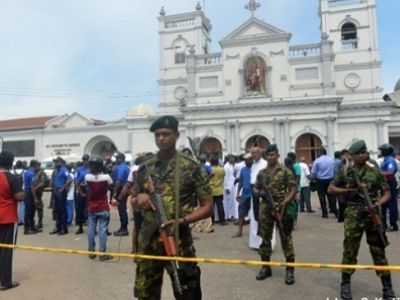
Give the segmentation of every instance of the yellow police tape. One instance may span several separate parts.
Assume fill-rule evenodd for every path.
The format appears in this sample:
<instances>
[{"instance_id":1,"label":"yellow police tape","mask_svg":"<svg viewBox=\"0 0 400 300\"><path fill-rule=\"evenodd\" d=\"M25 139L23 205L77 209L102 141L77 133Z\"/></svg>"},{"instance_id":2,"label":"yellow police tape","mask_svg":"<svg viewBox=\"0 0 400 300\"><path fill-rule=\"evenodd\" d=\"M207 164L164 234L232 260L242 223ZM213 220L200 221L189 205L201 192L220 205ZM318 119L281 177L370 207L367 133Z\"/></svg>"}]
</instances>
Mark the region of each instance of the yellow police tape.
<instances>
[{"instance_id":1,"label":"yellow police tape","mask_svg":"<svg viewBox=\"0 0 400 300\"><path fill-rule=\"evenodd\" d=\"M201 258L175 257L157 256L137 254L121 253L110 253L86 251L80 250L56 248L41 247L21 245L0 244L0 248L16 249L39 252L44 252L64 254L89 255L96 255L100 256L105 255L109 255L115 257L130 259L155 260L162 261L172 261L196 263L222 264L227 265L254 266L287 267L291 267L307 269L334 269L338 270L345 269L367 270L384 271L400 271L400 265L386 266L364 265L354 265L332 264L310 263L296 263L274 262L267 262L246 260L226 259L213 259Z\"/></svg>"}]
</instances>

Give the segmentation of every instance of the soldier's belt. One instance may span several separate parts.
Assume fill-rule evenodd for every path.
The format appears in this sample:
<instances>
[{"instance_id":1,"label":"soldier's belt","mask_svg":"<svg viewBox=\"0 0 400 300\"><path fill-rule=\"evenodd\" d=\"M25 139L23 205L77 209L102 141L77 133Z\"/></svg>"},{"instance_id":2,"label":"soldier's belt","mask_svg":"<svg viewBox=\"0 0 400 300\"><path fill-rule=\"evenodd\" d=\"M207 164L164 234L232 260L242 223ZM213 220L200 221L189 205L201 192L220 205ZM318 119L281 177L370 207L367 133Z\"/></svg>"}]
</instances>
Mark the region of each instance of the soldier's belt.
<instances>
[{"instance_id":1,"label":"soldier's belt","mask_svg":"<svg viewBox=\"0 0 400 300\"><path fill-rule=\"evenodd\" d=\"M125 253L99 252L94 252L82 250L54 248L20 245L4 244L0 244L0 248L15 249L38 252L44 252L60 254L91 255L96 255L100 256L109 255L116 257L130 259L165 261L174 261L190 263L203 263L223 265L237 265L259 267L259 266L282 267L290 267L306 269L334 269L338 270L347 269L364 270L387 271L393 271L400 272L400 265L385 266L363 265L349 265L322 263L303 263L269 262L246 260L227 259L219 258L201 258L175 257L157 256Z\"/></svg>"}]
</instances>

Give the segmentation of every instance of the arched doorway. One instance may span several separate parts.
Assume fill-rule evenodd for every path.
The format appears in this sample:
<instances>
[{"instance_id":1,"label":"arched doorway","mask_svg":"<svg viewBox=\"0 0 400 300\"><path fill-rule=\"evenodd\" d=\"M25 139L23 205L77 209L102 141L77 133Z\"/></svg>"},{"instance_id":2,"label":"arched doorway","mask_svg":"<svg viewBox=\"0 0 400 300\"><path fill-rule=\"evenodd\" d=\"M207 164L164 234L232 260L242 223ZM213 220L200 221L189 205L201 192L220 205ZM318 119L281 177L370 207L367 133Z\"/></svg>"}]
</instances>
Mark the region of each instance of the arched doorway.
<instances>
[{"instance_id":1,"label":"arched doorway","mask_svg":"<svg viewBox=\"0 0 400 300\"><path fill-rule=\"evenodd\" d=\"M219 157L221 157L222 153L222 146L221 142L217 139L213 137L206 137L201 143L201 152L202 154L206 154L208 156L212 154L218 154Z\"/></svg>"},{"instance_id":2,"label":"arched doorway","mask_svg":"<svg viewBox=\"0 0 400 300\"><path fill-rule=\"evenodd\" d=\"M309 164L313 162L318 156L318 151L321 147L322 146L322 142L320 138L316 135L311 133L305 133L307 134L303 134L297 138L296 143L296 155L299 160L303 156L308 164Z\"/></svg>"},{"instance_id":3,"label":"arched doorway","mask_svg":"<svg viewBox=\"0 0 400 300\"><path fill-rule=\"evenodd\" d=\"M91 156L100 156L104 158L107 158L112 156L117 150L117 148L114 143L111 139L105 136L99 136L92 138L88 143L85 148L85 153L89 154Z\"/></svg>"},{"instance_id":4,"label":"arched doorway","mask_svg":"<svg viewBox=\"0 0 400 300\"><path fill-rule=\"evenodd\" d=\"M262 148L260 149L264 149L266 148L270 145L270 141L265 137L261 135L255 135L251 137L246 141L246 145L245 148L247 153L251 148L256 146Z\"/></svg>"}]
</instances>

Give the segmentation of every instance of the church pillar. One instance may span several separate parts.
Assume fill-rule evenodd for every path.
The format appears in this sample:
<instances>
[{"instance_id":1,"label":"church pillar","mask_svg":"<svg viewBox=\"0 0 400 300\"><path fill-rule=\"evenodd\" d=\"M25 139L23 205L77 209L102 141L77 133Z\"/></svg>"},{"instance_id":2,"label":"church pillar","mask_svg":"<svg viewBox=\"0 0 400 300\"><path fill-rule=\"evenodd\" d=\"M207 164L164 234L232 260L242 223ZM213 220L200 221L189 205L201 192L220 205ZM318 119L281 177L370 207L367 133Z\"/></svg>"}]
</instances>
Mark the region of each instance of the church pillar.
<instances>
[{"instance_id":1,"label":"church pillar","mask_svg":"<svg viewBox=\"0 0 400 300\"><path fill-rule=\"evenodd\" d=\"M230 125L226 120L225 125L225 147L227 154L232 153L232 139L230 127Z\"/></svg>"},{"instance_id":2,"label":"church pillar","mask_svg":"<svg viewBox=\"0 0 400 300\"><path fill-rule=\"evenodd\" d=\"M322 72L323 90L323 94L326 95L333 95L334 93L334 84L332 78L332 74L333 70L332 65L332 61L334 56L333 51L333 42L328 40L329 35L325 34L322 34L321 50L322 64Z\"/></svg>"},{"instance_id":3,"label":"church pillar","mask_svg":"<svg viewBox=\"0 0 400 300\"><path fill-rule=\"evenodd\" d=\"M286 155L290 150L290 129L289 124L290 126L290 121L289 119L285 119L284 121L283 119L283 153L280 153Z\"/></svg>"},{"instance_id":4,"label":"church pillar","mask_svg":"<svg viewBox=\"0 0 400 300\"><path fill-rule=\"evenodd\" d=\"M266 68L266 85L265 89L266 93L266 97L272 97L272 66L271 68L270 66Z\"/></svg>"},{"instance_id":5,"label":"church pillar","mask_svg":"<svg viewBox=\"0 0 400 300\"><path fill-rule=\"evenodd\" d=\"M187 91L188 103L194 103L195 97L195 88L196 90L195 81L195 77L196 61L195 52L194 48L190 48L190 53L187 57L187 68L186 66L187 72L187 82L188 86Z\"/></svg>"},{"instance_id":6,"label":"church pillar","mask_svg":"<svg viewBox=\"0 0 400 300\"><path fill-rule=\"evenodd\" d=\"M274 117L273 124L274 132L273 143L277 144L278 148L281 148L281 144L280 129L280 122L276 119Z\"/></svg>"},{"instance_id":7,"label":"church pillar","mask_svg":"<svg viewBox=\"0 0 400 300\"><path fill-rule=\"evenodd\" d=\"M188 123L186 126L187 133L187 137L190 137L192 140L194 137L194 127L192 123Z\"/></svg>"},{"instance_id":8,"label":"church pillar","mask_svg":"<svg viewBox=\"0 0 400 300\"><path fill-rule=\"evenodd\" d=\"M334 122L336 118L335 118L331 116L327 116L329 117L325 118L326 125L326 129L327 147L327 152L328 156L332 156L333 157L335 149L334 148Z\"/></svg>"},{"instance_id":9,"label":"church pillar","mask_svg":"<svg viewBox=\"0 0 400 300\"><path fill-rule=\"evenodd\" d=\"M241 150L240 141L240 121L238 120L237 119L234 125L234 147L233 151L237 154L240 154Z\"/></svg>"},{"instance_id":10,"label":"church pillar","mask_svg":"<svg viewBox=\"0 0 400 300\"><path fill-rule=\"evenodd\" d=\"M378 147L383 144L385 143L385 139L384 128L385 122L382 120L378 120L376 121L377 135L377 141Z\"/></svg>"}]
</instances>

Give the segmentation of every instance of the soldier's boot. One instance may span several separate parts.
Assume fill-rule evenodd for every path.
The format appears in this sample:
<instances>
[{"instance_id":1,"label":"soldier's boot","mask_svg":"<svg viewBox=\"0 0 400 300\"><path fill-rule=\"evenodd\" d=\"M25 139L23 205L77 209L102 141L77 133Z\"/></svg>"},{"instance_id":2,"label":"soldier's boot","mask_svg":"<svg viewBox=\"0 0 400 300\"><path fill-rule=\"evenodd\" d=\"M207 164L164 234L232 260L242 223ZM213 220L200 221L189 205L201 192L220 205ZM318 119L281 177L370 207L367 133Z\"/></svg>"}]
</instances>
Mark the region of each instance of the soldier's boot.
<instances>
[{"instance_id":1,"label":"soldier's boot","mask_svg":"<svg viewBox=\"0 0 400 300\"><path fill-rule=\"evenodd\" d=\"M391 279L391 275L389 274L390 275L385 275L381 277L381 279L383 287L383 300L388 300L397 299L393 290L392 285Z\"/></svg>"},{"instance_id":2,"label":"soldier's boot","mask_svg":"<svg viewBox=\"0 0 400 300\"><path fill-rule=\"evenodd\" d=\"M294 268L292 267L288 267L286 268L286 272L285 283L288 285L293 285L295 282L294 272Z\"/></svg>"},{"instance_id":3,"label":"soldier's boot","mask_svg":"<svg viewBox=\"0 0 400 300\"><path fill-rule=\"evenodd\" d=\"M349 274L344 274L343 272L342 276L341 287L341 298L344 300L352 300L351 285L351 275Z\"/></svg>"},{"instance_id":4,"label":"soldier's boot","mask_svg":"<svg viewBox=\"0 0 400 300\"><path fill-rule=\"evenodd\" d=\"M294 268L292 267L287 267L286 270L285 283L288 285L293 285L295 282L294 272ZM285 262L289 263L293 263L295 262L294 258L289 258L285 260L287 261Z\"/></svg>"},{"instance_id":5,"label":"soldier's boot","mask_svg":"<svg viewBox=\"0 0 400 300\"><path fill-rule=\"evenodd\" d=\"M43 209L39 209L37 210L38 212L38 223L37 227L38 229L42 229L43 227Z\"/></svg>"},{"instance_id":6,"label":"soldier's boot","mask_svg":"<svg viewBox=\"0 0 400 300\"><path fill-rule=\"evenodd\" d=\"M259 271L256 277L256 280L264 280L267 278L272 276L272 274L271 267L267 266L262 266L262 267ZM270 257L262 256L261 255L261 260L264 262L268 262L270 261Z\"/></svg>"}]
</instances>

